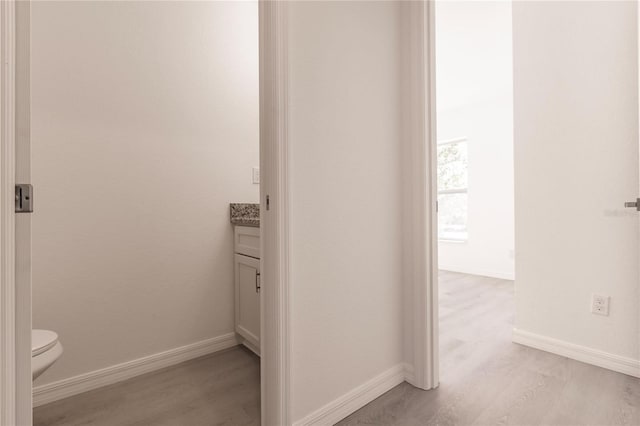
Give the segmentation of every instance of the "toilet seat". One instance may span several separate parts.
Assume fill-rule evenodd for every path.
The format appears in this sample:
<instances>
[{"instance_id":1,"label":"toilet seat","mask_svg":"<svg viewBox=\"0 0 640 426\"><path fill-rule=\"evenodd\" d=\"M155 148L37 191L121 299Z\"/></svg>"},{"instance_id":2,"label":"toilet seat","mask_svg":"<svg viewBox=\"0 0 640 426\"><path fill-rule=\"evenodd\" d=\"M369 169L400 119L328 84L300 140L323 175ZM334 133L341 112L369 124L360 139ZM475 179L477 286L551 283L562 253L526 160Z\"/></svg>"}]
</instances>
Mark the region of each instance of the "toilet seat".
<instances>
[{"instance_id":1,"label":"toilet seat","mask_svg":"<svg viewBox=\"0 0 640 426\"><path fill-rule=\"evenodd\" d=\"M43 353L54 347L58 341L58 336L55 332L48 330L40 330L36 329L32 331L32 358Z\"/></svg>"}]
</instances>

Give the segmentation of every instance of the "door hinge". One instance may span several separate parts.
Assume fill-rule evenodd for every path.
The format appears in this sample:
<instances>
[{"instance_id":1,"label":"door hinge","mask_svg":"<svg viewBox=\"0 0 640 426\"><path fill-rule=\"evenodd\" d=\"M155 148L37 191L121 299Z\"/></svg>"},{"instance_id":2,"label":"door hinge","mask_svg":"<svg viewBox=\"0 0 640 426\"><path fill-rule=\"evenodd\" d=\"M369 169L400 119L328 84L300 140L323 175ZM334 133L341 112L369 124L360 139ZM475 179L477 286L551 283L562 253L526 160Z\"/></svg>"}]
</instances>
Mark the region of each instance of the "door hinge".
<instances>
[{"instance_id":1,"label":"door hinge","mask_svg":"<svg viewBox=\"0 0 640 426\"><path fill-rule=\"evenodd\" d=\"M256 293L260 293L261 287L260 272L257 272L256 274L255 283L256 289Z\"/></svg>"},{"instance_id":2,"label":"door hinge","mask_svg":"<svg viewBox=\"0 0 640 426\"><path fill-rule=\"evenodd\" d=\"M15 184L15 213L29 213L33 212L33 186L30 184Z\"/></svg>"}]
</instances>

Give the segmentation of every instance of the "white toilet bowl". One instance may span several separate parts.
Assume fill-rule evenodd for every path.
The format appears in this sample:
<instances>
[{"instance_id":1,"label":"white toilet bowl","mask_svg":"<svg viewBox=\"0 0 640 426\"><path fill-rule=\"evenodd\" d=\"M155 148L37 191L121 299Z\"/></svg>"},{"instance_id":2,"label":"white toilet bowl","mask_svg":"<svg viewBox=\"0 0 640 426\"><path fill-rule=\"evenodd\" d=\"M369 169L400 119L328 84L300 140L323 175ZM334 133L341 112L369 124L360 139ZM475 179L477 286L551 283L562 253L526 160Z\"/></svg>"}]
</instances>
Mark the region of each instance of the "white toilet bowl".
<instances>
[{"instance_id":1,"label":"white toilet bowl","mask_svg":"<svg viewBox=\"0 0 640 426\"><path fill-rule=\"evenodd\" d=\"M58 336L55 332L47 330L40 330L36 329L32 331L32 379L34 380L52 365L61 355L63 351L62 345L58 340Z\"/></svg>"}]
</instances>

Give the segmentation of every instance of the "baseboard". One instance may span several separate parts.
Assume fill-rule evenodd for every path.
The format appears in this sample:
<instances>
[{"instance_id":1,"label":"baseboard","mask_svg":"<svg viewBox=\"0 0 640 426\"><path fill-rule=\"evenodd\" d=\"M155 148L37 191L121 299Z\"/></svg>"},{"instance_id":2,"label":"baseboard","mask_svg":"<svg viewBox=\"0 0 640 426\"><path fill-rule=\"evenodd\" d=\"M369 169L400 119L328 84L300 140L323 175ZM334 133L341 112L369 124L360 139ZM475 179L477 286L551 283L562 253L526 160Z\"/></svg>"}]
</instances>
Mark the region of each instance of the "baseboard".
<instances>
[{"instance_id":1,"label":"baseboard","mask_svg":"<svg viewBox=\"0 0 640 426\"><path fill-rule=\"evenodd\" d=\"M612 354L602 351L556 339L521 330L514 328L512 338L513 342L559 355L572 359L635 377L640 378L640 360L634 359Z\"/></svg>"},{"instance_id":2,"label":"baseboard","mask_svg":"<svg viewBox=\"0 0 640 426\"><path fill-rule=\"evenodd\" d=\"M406 363L404 365L405 382L406 381L414 386L415 386L415 378L414 367L412 364Z\"/></svg>"},{"instance_id":3,"label":"baseboard","mask_svg":"<svg viewBox=\"0 0 640 426\"><path fill-rule=\"evenodd\" d=\"M405 364L400 364L388 370L365 383L357 387L340 397L300 420L294 422L294 426L310 426L315 425L320 426L333 425L386 392L404 381L405 377Z\"/></svg>"},{"instance_id":4,"label":"baseboard","mask_svg":"<svg viewBox=\"0 0 640 426\"><path fill-rule=\"evenodd\" d=\"M243 337L239 337L239 339L240 343L252 352L259 357L260 357L260 348L255 346L255 345L247 340L242 338Z\"/></svg>"},{"instance_id":5,"label":"baseboard","mask_svg":"<svg viewBox=\"0 0 640 426\"><path fill-rule=\"evenodd\" d=\"M157 370L228 348L238 345L235 332L223 335L166 351L130 361L39 386L33 388L33 403L35 407L115 383L132 378L136 376Z\"/></svg>"},{"instance_id":6,"label":"baseboard","mask_svg":"<svg viewBox=\"0 0 640 426\"><path fill-rule=\"evenodd\" d=\"M445 265L439 264L439 270L461 273L481 276L494 278L515 281L515 273L511 272L497 271L469 268L452 266L450 265Z\"/></svg>"}]
</instances>

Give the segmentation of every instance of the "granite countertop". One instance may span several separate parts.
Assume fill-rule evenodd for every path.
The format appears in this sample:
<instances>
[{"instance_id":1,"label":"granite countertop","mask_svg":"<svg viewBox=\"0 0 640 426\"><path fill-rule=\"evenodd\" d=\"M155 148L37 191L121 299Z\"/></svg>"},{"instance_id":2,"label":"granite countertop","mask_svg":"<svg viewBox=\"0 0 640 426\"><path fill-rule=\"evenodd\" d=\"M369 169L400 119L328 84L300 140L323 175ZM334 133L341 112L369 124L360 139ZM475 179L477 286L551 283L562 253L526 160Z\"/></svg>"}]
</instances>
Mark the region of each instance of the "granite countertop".
<instances>
[{"instance_id":1,"label":"granite countertop","mask_svg":"<svg viewBox=\"0 0 640 426\"><path fill-rule=\"evenodd\" d=\"M258 203L230 203L230 220L233 225L260 227L260 209Z\"/></svg>"}]
</instances>

